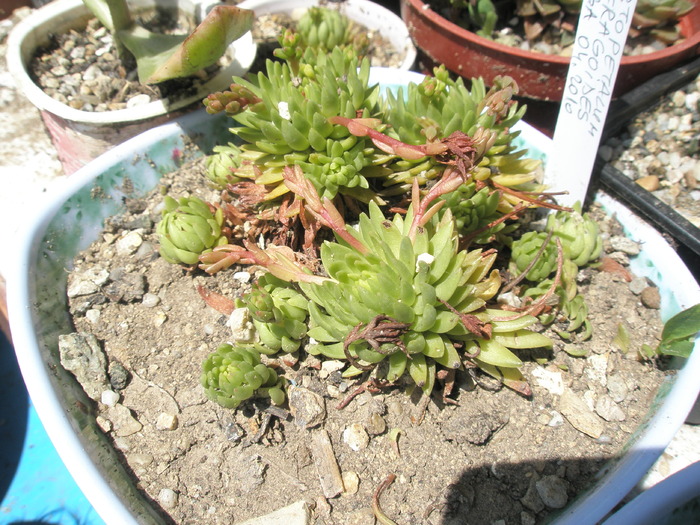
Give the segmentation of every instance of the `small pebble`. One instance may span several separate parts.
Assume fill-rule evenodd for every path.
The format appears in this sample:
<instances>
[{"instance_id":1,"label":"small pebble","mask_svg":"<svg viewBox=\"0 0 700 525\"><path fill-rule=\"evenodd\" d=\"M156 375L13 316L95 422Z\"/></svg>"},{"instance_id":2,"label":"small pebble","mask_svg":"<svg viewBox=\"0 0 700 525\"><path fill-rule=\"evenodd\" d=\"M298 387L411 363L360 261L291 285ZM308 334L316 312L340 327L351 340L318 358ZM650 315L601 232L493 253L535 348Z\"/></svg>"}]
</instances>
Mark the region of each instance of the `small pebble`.
<instances>
[{"instance_id":1,"label":"small pebble","mask_svg":"<svg viewBox=\"0 0 700 525\"><path fill-rule=\"evenodd\" d=\"M628 286L631 292L636 295L640 295L643 290L648 286L646 279L642 277L635 276L630 282Z\"/></svg>"},{"instance_id":2,"label":"small pebble","mask_svg":"<svg viewBox=\"0 0 700 525\"><path fill-rule=\"evenodd\" d=\"M622 236L613 236L610 240L611 245L614 250L622 252L628 255L638 255L640 252L640 248L638 243L626 237Z\"/></svg>"},{"instance_id":3,"label":"small pebble","mask_svg":"<svg viewBox=\"0 0 700 525\"><path fill-rule=\"evenodd\" d=\"M291 413L294 418L295 424L301 428L305 428L309 429L320 425L324 420L326 416L326 412L325 401L323 397L306 388L297 386L288 388L288 401Z\"/></svg>"},{"instance_id":4,"label":"small pebble","mask_svg":"<svg viewBox=\"0 0 700 525\"><path fill-rule=\"evenodd\" d=\"M158 497L158 502L166 509L172 509L176 507L178 502L178 496L176 492L168 488L164 488L159 491Z\"/></svg>"},{"instance_id":5,"label":"small pebble","mask_svg":"<svg viewBox=\"0 0 700 525\"><path fill-rule=\"evenodd\" d=\"M143 239L140 233L136 231L131 231L117 240L115 244L117 252L117 254L121 256L130 255L136 252L143 242Z\"/></svg>"},{"instance_id":6,"label":"small pebble","mask_svg":"<svg viewBox=\"0 0 700 525\"><path fill-rule=\"evenodd\" d=\"M649 286L647 287L641 292L640 297L642 303L646 308L653 309L660 309L661 301L660 294L658 288Z\"/></svg>"},{"instance_id":7,"label":"small pebble","mask_svg":"<svg viewBox=\"0 0 700 525\"><path fill-rule=\"evenodd\" d=\"M176 415L167 413L162 413L157 417L156 424L156 428L162 431L171 430L175 430L178 426L178 419Z\"/></svg>"},{"instance_id":8,"label":"small pebble","mask_svg":"<svg viewBox=\"0 0 700 525\"><path fill-rule=\"evenodd\" d=\"M567 488L568 490L568 483L564 480L554 475L545 476L536 482L535 486L538 494L542 501L547 507L556 509L563 508L568 501Z\"/></svg>"},{"instance_id":9,"label":"small pebble","mask_svg":"<svg viewBox=\"0 0 700 525\"><path fill-rule=\"evenodd\" d=\"M226 324L231 330L231 338L233 342L249 343L255 341L256 332L250 315L250 311L246 308L236 308L231 314Z\"/></svg>"},{"instance_id":10,"label":"small pebble","mask_svg":"<svg viewBox=\"0 0 700 525\"><path fill-rule=\"evenodd\" d=\"M130 464L137 467L145 468L149 466L153 463L154 457L150 454L144 453L140 453L136 452L129 456Z\"/></svg>"},{"instance_id":11,"label":"small pebble","mask_svg":"<svg viewBox=\"0 0 700 525\"><path fill-rule=\"evenodd\" d=\"M232 278L242 283L247 283L249 282L251 278L251 274L248 272L244 271L241 271L233 273Z\"/></svg>"},{"instance_id":12,"label":"small pebble","mask_svg":"<svg viewBox=\"0 0 700 525\"><path fill-rule=\"evenodd\" d=\"M111 406L109 407L116 405L120 398L119 394L111 390L105 390L101 396L101 401L104 405Z\"/></svg>"},{"instance_id":13,"label":"small pebble","mask_svg":"<svg viewBox=\"0 0 700 525\"><path fill-rule=\"evenodd\" d=\"M343 431L343 442L347 444L352 450L357 451L365 449L368 445L370 440L369 436L364 427L358 423L353 423Z\"/></svg>"},{"instance_id":14,"label":"small pebble","mask_svg":"<svg viewBox=\"0 0 700 525\"><path fill-rule=\"evenodd\" d=\"M660 187L660 180L658 176L654 175L647 175L636 180L637 184L646 190L652 192L658 190Z\"/></svg>"},{"instance_id":15,"label":"small pebble","mask_svg":"<svg viewBox=\"0 0 700 525\"><path fill-rule=\"evenodd\" d=\"M373 412L367 419L366 424L366 428L367 432L371 435L380 435L385 432L387 427L386 422L380 414Z\"/></svg>"},{"instance_id":16,"label":"small pebble","mask_svg":"<svg viewBox=\"0 0 700 525\"><path fill-rule=\"evenodd\" d=\"M151 308L157 306L160 302L160 297L157 295L149 292L143 295L142 304L146 307Z\"/></svg>"},{"instance_id":17,"label":"small pebble","mask_svg":"<svg viewBox=\"0 0 700 525\"><path fill-rule=\"evenodd\" d=\"M624 412L610 396L606 395L602 395L598 399L595 406L595 410L597 414L607 421L624 421L626 417Z\"/></svg>"},{"instance_id":18,"label":"small pebble","mask_svg":"<svg viewBox=\"0 0 700 525\"><path fill-rule=\"evenodd\" d=\"M358 492L359 487L360 479L357 473L353 471L347 471L342 473L343 484L345 489L344 492L345 495L352 495Z\"/></svg>"},{"instance_id":19,"label":"small pebble","mask_svg":"<svg viewBox=\"0 0 700 525\"><path fill-rule=\"evenodd\" d=\"M97 324L98 323L100 319L101 313L99 310L94 309L90 309L85 312L85 316L88 321L93 324Z\"/></svg>"},{"instance_id":20,"label":"small pebble","mask_svg":"<svg viewBox=\"0 0 700 525\"><path fill-rule=\"evenodd\" d=\"M131 98L127 101L126 108L133 108L145 105L151 102L150 96L146 94L140 94Z\"/></svg>"}]
</instances>

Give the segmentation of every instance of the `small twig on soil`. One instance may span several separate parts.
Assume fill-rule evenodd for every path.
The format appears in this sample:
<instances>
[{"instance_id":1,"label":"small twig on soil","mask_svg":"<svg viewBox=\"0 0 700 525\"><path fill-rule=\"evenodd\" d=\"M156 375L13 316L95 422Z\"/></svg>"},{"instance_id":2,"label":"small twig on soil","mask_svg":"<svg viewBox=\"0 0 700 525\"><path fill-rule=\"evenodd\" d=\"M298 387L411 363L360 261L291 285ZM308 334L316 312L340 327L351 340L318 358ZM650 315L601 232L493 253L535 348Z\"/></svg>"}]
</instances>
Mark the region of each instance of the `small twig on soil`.
<instances>
[{"instance_id":1,"label":"small twig on soil","mask_svg":"<svg viewBox=\"0 0 700 525\"><path fill-rule=\"evenodd\" d=\"M442 400L444 404L458 405L457 401L449 397L453 390L455 383L456 370L452 369L444 369L437 372L437 377L443 384L443 389Z\"/></svg>"},{"instance_id":2,"label":"small twig on soil","mask_svg":"<svg viewBox=\"0 0 700 525\"><path fill-rule=\"evenodd\" d=\"M373 496L372 503L372 509L377 520L383 525L398 525L393 521L380 509L379 499L383 491L392 484L396 477L396 475L392 473L378 486Z\"/></svg>"},{"instance_id":3,"label":"small twig on soil","mask_svg":"<svg viewBox=\"0 0 700 525\"><path fill-rule=\"evenodd\" d=\"M379 392L382 389L392 384L385 380L379 380L375 378L371 378L360 385L343 399L336 407L337 410L341 410L347 406L352 400L360 394L366 391L373 393Z\"/></svg>"},{"instance_id":4,"label":"small twig on soil","mask_svg":"<svg viewBox=\"0 0 700 525\"><path fill-rule=\"evenodd\" d=\"M131 371L131 374L136 377L141 381L147 384L147 386L155 388L160 391L164 394L172 401L176 408L178 414L181 413L181 409L175 397L162 387L149 380L146 380L139 376L135 371Z\"/></svg>"},{"instance_id":5,"label":"small twig on soil","mask_svg":"<svg viewBox=\"0 0 700 525\"><path fill-rule=\"evenodd\" d=\"M268 407L264 409L264 412L268 413L278 418L283 421L288 420L290 416L290 412L284 409L273 405Z\"/></svg>"},{"instance_id":6,"label":"small twig on soil","mask_svg":"<svg viewBox=\"0 0 700 525\"><path fill-rule=\"evenodd\" d=\"M269 413L264 413L262 419L260 426L257 432L248 440L247 440L242 444L243 448L247 447L260 441L270 426L273 415Z\"/></svg>"},{"instance_id":7,"label":"small twig on soil","mask_svg":"<svg viewBox=\"0 0 700 525\"><path fill-rule=\"evenodd\" d=\"M299 478L291 474L277 464L266 457L261 455L262 461L268 465L275 468L278 471L285 477L289 479L299 490L304 491L308 490L308 486L302 482Z\"/></svg>"},{"instance_id":8,"label":"small twig on soil","mask_svg":"<svg viewBox=\"0 0 700 525\"><path fill-rule=\"evenodd\" d=\"M423 393L421 398L416 408L415 414L411 416L411 420L414 426L419 426L423 421L430 399L430 395Z\"/></svg>"}]
</instances>

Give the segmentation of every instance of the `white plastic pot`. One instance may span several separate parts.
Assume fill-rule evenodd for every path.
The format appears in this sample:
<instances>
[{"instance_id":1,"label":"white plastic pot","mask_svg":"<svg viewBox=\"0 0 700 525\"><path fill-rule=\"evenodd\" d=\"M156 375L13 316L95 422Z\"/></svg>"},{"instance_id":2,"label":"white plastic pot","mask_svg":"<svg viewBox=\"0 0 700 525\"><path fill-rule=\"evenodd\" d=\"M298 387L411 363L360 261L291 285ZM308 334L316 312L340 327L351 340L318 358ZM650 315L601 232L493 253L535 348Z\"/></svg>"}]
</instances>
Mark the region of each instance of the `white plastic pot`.
<instances>
[{"instance_id":1,"label":"white plastic pot","mask_svg":"<svg viewBox=\"0 0 700 525\"><path fill-rule=\"evenodd\" d=\"M700 463L694 463L672 475L639 495L607 519L602 525L686 525L700 522Z\"/></svg>"},{"instance_id":2,"label":"white plastic pot","mask_svg":"<svg viewBox=\"0 0 700 525\"><path fill-rule=\"evenodd\" d=\"M162 173L177 169L177 151L182 151L188 142L195 141L206 149L230 139L227 118L213 119L202 111L146 132L112 149L66 180L62 189L35 204L36 213L27 217L28 224L16 247L10 246L8 253L14 254L8 277L7 293L12 334L20 367L38 414L65 464L98 513L110 524L163 523L135 488L103 433L97 427L84 393L73 377L60 366L57 347L58 335L72 332L65 291L68 269L74 256L100 235L103 219L117 212L125 195L123 180L128 176L134 189L128 196L143 195L156 186ZM700 390L700 344L696 340L695 351L675 376L662 387L643 424L635 432L622 456L606 465L597 484L570 504L555 520L560 524L593 524L604 518L638 482L662 453L684 421ZM665 319L683 309L700 302L700 289L683 263L659 233L644 223L618 202L600 193L598 199L609 214L615 214L629 237L641 243L642 251L632 264L635 272L652 280L660 289L662 301L661 312ZM527 125L518 125L522 132L519 139L530 148L531 156L546 158L552 141ZM370 80L391 89L421 78L419 74L394 70L374 69ZM102 199L91 198L94 188L99 188Z\"/></svg>"},{"instance_id":3,"label":"white plastic pot","mask_svg":"<svg viewBox=\"0 0 700 525\"><path fill-rule=\"evenodd\" d=\"M229 87L232 75L243 75L254 61L256 49L251 32L247 33L230 46L225 58L228 63L210 80L202 85L199 91L190 96L175 100L158 100L131 108L100 112L94 112L75 109L50 97L34 82L26 68L37 48L48 43L51 34L59 34L70 29L83 27L92 16L81 0L54 0L35 11L16 25L9 35L7 49L7 65L17 86L30 101L38 108L57 149L59 158L67 174L72 173L111 147L152 127L163 123L182 113L184 109L203 99L207 94ZM181 0L176 3L179 10L199 22L218 1L213 0ZM134 10L145 9L160 5L168 7L174 4L163 0L128 0Z\"/></svg>"},{"instance_id":4,"label":"white plastic pot","mask_svg":"<svg viewBox=\"0 0 700 525\"><path fill-rule=\"evenodd\" d=\"M319 0L243 0L237 7L253 10L257 15L270 14L286 14L297 20L308 8L320 5L329 8L336 8L351 20L371 30L376 31L390 43L395 53L404 57L398 69L407 70L413 66L417 53L416 49L411 39L406 25L402 19L390 10L369 0L345 0L341 2L323 2Z\"/></svg>"}]
</instances>

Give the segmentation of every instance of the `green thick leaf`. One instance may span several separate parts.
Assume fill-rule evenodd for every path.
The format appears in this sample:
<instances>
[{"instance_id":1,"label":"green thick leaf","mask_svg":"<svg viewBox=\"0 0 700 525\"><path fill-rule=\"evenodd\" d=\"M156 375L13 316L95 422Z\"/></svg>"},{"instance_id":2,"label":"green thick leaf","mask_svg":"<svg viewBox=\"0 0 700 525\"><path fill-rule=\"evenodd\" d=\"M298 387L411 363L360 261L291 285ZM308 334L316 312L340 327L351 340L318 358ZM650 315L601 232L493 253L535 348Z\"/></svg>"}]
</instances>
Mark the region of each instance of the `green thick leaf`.
<instances>
[{"instance_id":1,"label":"green thick leaf","mask_svg":"<svg viewBox=\"0 0 700 525\"><path fill-rule=\"evenodd\" d=\"M207 16L190 36L180 35L163 35L153 33L140 26L133 26L128 29L117 31L116 35L136 58L140 82L150 84L161 82L169 79L189 76L213 64L223 55L230 44L248 31L252 26L254 12L232 6L219 5L213 8Z\"/></svg>"},{"instance_id":2,"label":"green thick leaf","mask_svg":"<svg viewBox=\"0 0 700 525\"><path fill-rule=\"evenodd\" d=\"M85 5L100 22L106 28L112 32L130 27L133 23L126 0L82 0Z\"/></svg>"},{"instance_id":3,"label":"green thick leaf","mask_svg":"<svg viewBox=\"0 0 700 525\"><path fill-rule=\"evenodd\" d=\"M675 315L666 322L662 334L662 343L677 340L687 339L694 335L700 331L700 304L697 304Z\"/></svg>"}]
</instances>

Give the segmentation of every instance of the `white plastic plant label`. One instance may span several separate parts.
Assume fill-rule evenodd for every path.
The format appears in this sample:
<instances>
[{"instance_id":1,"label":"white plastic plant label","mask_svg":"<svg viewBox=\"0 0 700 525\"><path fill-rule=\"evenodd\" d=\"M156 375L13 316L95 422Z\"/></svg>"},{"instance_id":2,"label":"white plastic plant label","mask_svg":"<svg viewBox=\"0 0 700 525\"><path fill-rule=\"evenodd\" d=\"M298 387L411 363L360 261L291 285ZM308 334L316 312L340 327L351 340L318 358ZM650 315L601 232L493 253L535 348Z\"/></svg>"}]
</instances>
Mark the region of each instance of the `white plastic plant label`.
<instances>
[{"instance_id":1,"label":"white plastic plant label","mask_svg":"<svg viewBox=\"0 0 700 525\"><path fill-rule=\"evenodd\" d=\"M625 43L636 4L636 0L584 0L579 18L571 60L554 134L552 152L545 173L545 183L550 191L566 191L569 193L556 198L560 204L569 206L585 198L619 67Z\"/></svg>"}]
</instances>

